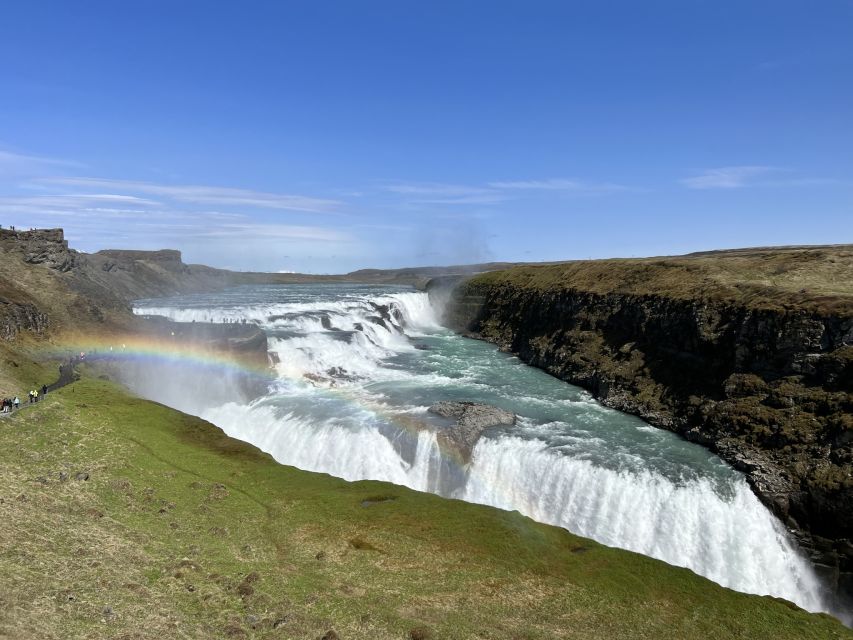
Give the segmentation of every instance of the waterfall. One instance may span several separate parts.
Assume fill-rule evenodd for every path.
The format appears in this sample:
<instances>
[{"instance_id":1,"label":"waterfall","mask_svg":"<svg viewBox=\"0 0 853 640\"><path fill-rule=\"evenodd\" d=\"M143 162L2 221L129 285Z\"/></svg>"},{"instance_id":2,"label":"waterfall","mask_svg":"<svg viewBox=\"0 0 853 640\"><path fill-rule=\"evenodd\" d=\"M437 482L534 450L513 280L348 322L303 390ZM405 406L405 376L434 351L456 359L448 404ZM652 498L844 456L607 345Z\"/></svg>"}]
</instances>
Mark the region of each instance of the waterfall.
<instances>
[{"instance_id":1,"label":"waterfall","mask_svg":"<svg viewBox=\"0 0 853 640\"><path fill-rule=\"evenodd\" d=\"M256 323L267 332L270 351L275 355L278 380L268 395L248 403L226 402L205 408L199 415L221 427L229 435L254 444L282 463L351 480L373 479L518 512L609 545L631 550L684 567L735 590L784 597L811 611L825 610L820 582L786 530L752 493L743 477L698 446L593 402L585 393L523 365L486 344L467 340L440 328L425 293L330 284L326 286L257 287L233 293L139 302L134 311L141 315L161 315L177 321ZM476 444L469 461L441 448L439 434L447 425L425 413L428 404L445 398L487 401L517 412L522 418L515 428L486 432Z\"/></svg>"}]
</instances>

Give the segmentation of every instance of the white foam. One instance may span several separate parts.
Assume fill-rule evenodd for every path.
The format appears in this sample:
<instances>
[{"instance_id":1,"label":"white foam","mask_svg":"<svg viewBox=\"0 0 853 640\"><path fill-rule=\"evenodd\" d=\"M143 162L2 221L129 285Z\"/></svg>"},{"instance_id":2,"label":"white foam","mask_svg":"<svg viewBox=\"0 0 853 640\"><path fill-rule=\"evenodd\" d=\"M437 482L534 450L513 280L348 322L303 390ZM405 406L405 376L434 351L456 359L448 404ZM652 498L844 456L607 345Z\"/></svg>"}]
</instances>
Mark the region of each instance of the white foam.
<instances>
[{"instance_id":1,"label":"white foam","mask_svg":"<svg viewBox=\"0 0 853 640\"><path fill-rule=\"evenodd\" d=\"M820 586L813 570L777 519L756 499L743 478L732 473L725 492L709 478L696 477L678 482L657 471L636 453L627 450L610 452L613 469L585 458L582 451L596 442L596 436L580 429L559 434L562 452L535 438L547 438L549 430L559 430L557 422L533 425L521 420L518 429L528 429L527 437L504 436L480 438L468 466L460 467L441 453L434 431L410 433L377 416L390 408L411 415L424 414L424 406L380 407L364 384L393 380L451 388L464 382L467 388L495 391L476 378L451 379L436 374L416 373L388 364L389 358L414 349L408 337L440 330L426 293L409 292L318 301L259 304L236 308L185 308L151 304L134 309L140 315L161 315L179 321L226 322L256 322L269 331L269 348L278 358L277 370L282 382L275 396L246 405L231 403L201 413L232 436L255 444L282 463L351 480L375 479L523 513L536 520L564 527L603 543L642 553L691 570L739 591L784 597L811 611L824 609ZM327 379L361 400L342 407L323 405L316 389L292 382L306 377ZM585 420L591 425L614 415L585 393L576 400L559 400L567 406L586 406ZM341 367L347 376L329 374ZM638 423L637 432L652 428Z\"/></svg>"},{"instance_id":2,"label":"white foam","mask_svg":"<svg viewBox=\"0 0 853 640\"><path fill-rule=\"evenodd\" d=\"M679 484L653 472L619 472L551 451L544 442L510 437L480 440L476 446L462 499L519 511L539 521L557 525L608 545L624 548L688 568L723 585L740 591L784 597L814 611L821 609L820 586L810 566L791 543L782 525L763 507L742 478L732 482L732 496L724 498L706 478Z\"/></svg>"}]
</instances>

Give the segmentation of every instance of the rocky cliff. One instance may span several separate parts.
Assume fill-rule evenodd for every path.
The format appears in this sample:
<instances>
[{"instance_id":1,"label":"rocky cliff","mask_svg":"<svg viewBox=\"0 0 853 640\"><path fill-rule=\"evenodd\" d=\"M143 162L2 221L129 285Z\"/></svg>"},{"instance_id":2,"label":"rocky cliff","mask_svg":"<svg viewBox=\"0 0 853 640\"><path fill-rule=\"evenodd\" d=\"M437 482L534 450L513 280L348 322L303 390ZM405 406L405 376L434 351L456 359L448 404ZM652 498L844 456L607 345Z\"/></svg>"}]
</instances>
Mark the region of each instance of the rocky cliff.
<instances>
[{"instance_id":1,"label":"rocky cliff","mask_svg":"<svg viewBox=\"0 0 853 640\"><path fill-rule=\"evenodd\" d=\"M0 339L12 340L22 331L41 333L48 329L80 328L92 323L101 324L108 320L120 324L127 320L130 302L137 299L214 291L237 285L348 282L386 284L424 285L432 276L449 273L472 273L509 266L503 263L449 267L432 267L389 270L370 269L338 275L286 274L254 272L236 272L183 262L181 252L167 249L154 251L130 250L105 250L89 254L70 249L61 229L40 229L25 231L0 229Z\"/></svg>"},{"instance_id":2,"label":"rocky cliff","mask_svg":"<svg viewBox=\"0 0 853 640\"><path fill-rule=\"evenodd\" d=\"M429 287L432 296L446 299L445 321L452 328L489 341L564 380L585 387L606 405L631 413L707 447L744 473L756 493L798 536L831 583L848 596L853 590L853 298L847 289L853 282L853 247L835 247L830 249L766 250L663 259L580 262L558 266L517 268L454 282L435 280Z\"/></svg>"},{"instance_id":3,"label":"rocky cliff","mask_svg":"<svg viewBox=\"0 0 853 640\"><path fill-rule=\"evenodd\" d=\"M50 326L49 316L39 305L38 293L42 290L42 281L25 272L27 265L43 265L59 271L67 271L74 259L69 252L60 230L49 230L18 232L0 228L0 294L0 340L14 340L22 331L42 335Z\"/></svg>"},{"instance_id":4,"label":"rocky cliff","mask_svg":"<svg viewBox=\"0 0 853 640\"><path fill-rule=\"evenodd\" d=\"M0 340L14 340L21 331L28 331L38 334L44 333L48 326L48 319L46 315L40 312L37 306L30 302L23 302L12 300L4 296L0 296Z\"/></svg>"},{"instance_id":5,"label":"rocky cliff","mask_svg":"<svg viewBox=\"0 0 853 640\"><path fill-rule=\"evenodd\" d=\"M61 229L42 229L27 231L0 230L0 339L13 340L22 330L41 334L47 330L65 330L86 329L106 323L121 326L133 321L129 311L129 302L140 298L219 290L233 285L275 280L278 274L244 274L198 265L184 264L180 251L172 250L147 251L127 250L107 250L89 254L70 249Z\"/></svg>"}]
</instances>

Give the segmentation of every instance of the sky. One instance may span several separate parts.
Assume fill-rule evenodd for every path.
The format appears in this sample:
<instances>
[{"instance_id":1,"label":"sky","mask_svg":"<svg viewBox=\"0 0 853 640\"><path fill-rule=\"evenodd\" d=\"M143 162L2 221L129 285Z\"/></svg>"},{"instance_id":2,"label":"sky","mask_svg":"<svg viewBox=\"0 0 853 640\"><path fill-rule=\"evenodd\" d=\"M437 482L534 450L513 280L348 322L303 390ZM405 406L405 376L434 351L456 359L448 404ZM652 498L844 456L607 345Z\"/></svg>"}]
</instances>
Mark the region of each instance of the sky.
<instances>
[{"instance_id":1,"label":"sky","mask_svg":"<svg viewBox=\"0 0 853 640\"><path fill-rule=\"evenodd\" d=\"M506 1L329 0L216 2L132 0L79 2L30 0L0 4L0 223L5 227L63 227L72 247L88 252L108 248L181 249L185 261L242 270L336 273L362 268L663 255L730 247L853 242L853 2L832 0Z\"/></svg>"}]
</instances>

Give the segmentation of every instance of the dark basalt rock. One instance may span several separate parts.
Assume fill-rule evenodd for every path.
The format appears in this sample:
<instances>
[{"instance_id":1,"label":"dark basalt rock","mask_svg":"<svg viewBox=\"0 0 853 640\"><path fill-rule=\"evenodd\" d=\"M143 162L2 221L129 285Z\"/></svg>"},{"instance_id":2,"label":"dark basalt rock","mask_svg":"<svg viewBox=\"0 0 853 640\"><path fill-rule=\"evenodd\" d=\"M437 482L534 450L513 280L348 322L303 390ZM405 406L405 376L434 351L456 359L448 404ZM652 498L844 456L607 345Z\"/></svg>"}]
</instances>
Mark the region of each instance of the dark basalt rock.
<instances>
[{"instance_id":1,"label":"dark basalt rock","mask_svg":"<svg viewBox=\"0 0 853 640\"><path fill-rule=\"evenodd\" d=\"M29 264L42 264L57 271L64 272L70 271L76 264L77 253L69 249L62 229L42 229L38 230L14 232L18 243L24 250L24 261Z\"/></svg>"},{"instance_id":2,"label":"dark basalt rock","mask_svg":"<svg viewBox=\"0 0 853 640\"><path fill-rule=\"evenodd\" d=\"M369 304L377 311L382 319L395 326L400 326L403 320L402 314L397 308L387 304L383 305L371 301Z\"/></svg>"},{"instance_id":3,"label":"dark basalt rock","mask_svg":"<svg viewBox=\"0 0 853 640\"><path fill-rule=\"evenodd\" d=\"M516 420L516 415L512 413L490 405L471 402L464 402L443 401L429 407L429 412L447 418L455 420L455 425L439 433L439 438L459 452L465 461L469 460L475 444L483 432L488 428L501 425L513 425Z\"/></svg>"},{"instance_id":4,"label":"dark basalt rock","mask_svg":"<svg viewBox=\"0 0 853 640\"><path fill-rule=\"evenodd\" d=\"M344 368L339 366L335 366L328 369L326 373L329 377L342 380L353 380L356 378L351 374Z\"/></svg>"},{"instance_id":5,"label":"dark basalt rock","mask_svg":"<svg viewBox=\"0 0 853 640\"><path fill-rule=\"evenodd\" d=\"M384 318L377 316L366 316L366 320L374 324L390 330L388 324Z\"/></svg>"},{"instance_id":6,"label":"dark basalt rock","mask_svg":"<svg viewBox=\"0 0 853 640\"><path fill-rule=\"evenodd\" d=\"M0 296L0 340L14 340L20 331L29 331L39 334L43 333L49 326L49 321L47 315L39 311L36 305L28 302L16 302Z\"/></svg>"},{"instance_id":7,"label":"dark basalt rock","mask_svg":"<svg viewBox=\"0 0 853 640\"><path fill-rule=\"evenodd\" d=\"M710 449L744 473L753 491L796 536L815 561L830 567L831 584L845 597L853 595L853 357L853 308L838 305L832 310L754 307L730 300L667 297L659 294L601 293L568 288L541 289L508 282L482 283L475 279L460 282L450 294L436 287L447 301L444 324L464 334L486 340L561 379L590 390L603 404L636 415Z\"/></svg>"}]
</instances>

